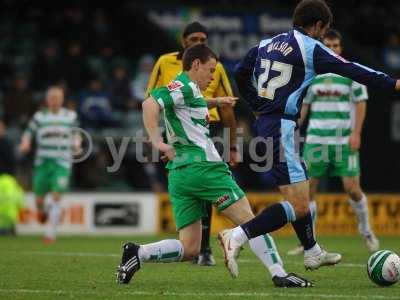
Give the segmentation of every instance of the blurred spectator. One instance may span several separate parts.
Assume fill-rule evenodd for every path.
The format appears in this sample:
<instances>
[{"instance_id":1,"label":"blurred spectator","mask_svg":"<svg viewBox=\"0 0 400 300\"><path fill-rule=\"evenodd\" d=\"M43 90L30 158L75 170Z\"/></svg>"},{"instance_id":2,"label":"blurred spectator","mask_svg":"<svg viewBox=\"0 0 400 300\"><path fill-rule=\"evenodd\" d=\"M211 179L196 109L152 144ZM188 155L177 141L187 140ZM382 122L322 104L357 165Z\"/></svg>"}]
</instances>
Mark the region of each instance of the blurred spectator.
<instances>
[{"instance_id":1,"label":"blurred spectator","mask_svg":"<svg viewBox=\"0 0 400 300\"><path fill-rule=\"evenodd\" d=\"M4 58L4 54L0 52L0 89L4 89L7 85L8 81L12 74L12 68L9 62L5 59Z\"/></svg>"},{"instance_id":2,"label":"blurred spectator","mask_svg":"<svg viewBox=\"0 0 400 300\"><path fill-rule=\"evenodd\" d=\"M72 7L65 10L64 13L63 36L70 40L77 40L86 41L87 35L86 27L88 28L87 24L84 23L85 19L84 14L81 8L77 7ZM64 29L67 28L67 30Z\"/></svg>"},{"instance_id":3,"label":"blurred spectator","mask_svg":"<svg viewBox=\"0 0 400 300\"><path fill-rule=\"evenodd\" d=\"M63 63L61 69L64 75L64 77L68 84L71 90L75 91L79 91L84 88L89 76L89 73L85 58L82 53L82 48L80 43L76 41L71 41L67 47L67 52L63 60Z\"/></svg>"},{"instance_id":4,"label":"blurred spectator","mask_svg":"<svg viewBox=\"0 0 400 300\"><path fill-rule=\"evenodd\" d=\"M113 70L111 78L108 84L108 92L110 97L111 103L113 108L119 110L125 110L128 108L132 108L134 104L132 98L130 86L129 79L127 71L125 67L121 65L116 65Z\"/></svg>"},{"instance_id":5,"label":"blurred spectator","mask_svg":"<svg viewBox=\"0 0 400 300\"><path fill-rule=\"evenodd\" d=\"M28 80L25 74L17 74L14 80L10 89L6 92L4 96L3 101L4 120L7 126L24 126L33 112L35 108L33 94L32 90L28 87Z\"/></svg>"},{"instance_id":6,"label":"blurred spectator","mask_svg":"<svg viewBox=\"0 0 400 300\"><path fill-rule=\"evenodd\" d=\"M383 51L383 58L386 65L389 68L393 71L397 73L400 71L400 38L399 34L395 33L391 33L388 38L388 42Z\"/></svg>"},{"instance_id":7,"label":"blurred spectator","mask_svg":"<svg viewBox=\"0 0 400 300\"><path fill-rule=\"evenodd\" d=\"M37 90L43 90L61 78L62 70L60 67L60 63L61 63L58 46L54 41L51 41L46 44L42 50L42 51L35 61L32 71L32 87Z\"/></svg>"},{"instance_id":8,"label":"blurred spectator","mask_svg":"<svg viewBox=\"0 0 400 300\"><path fill-rule=\"evenodd\" d=\"M108 43L105 43L99 47L96 54L90 57L89 56L88 63L90 68L93 73L99 74L100 75L102 80L106 80L107 79L107 75L111 72L111 68L112 62L114 58L115 50L112 45Z\"/></svg>"},{"instance_id":9,"label":"blurred spectator","mask_svg":"<svg viewBox=\"0 0 400 300\"><path fill-rule=\"evenodd\" d=\"M0 174L8 174L13 175L15 172L16 162L16 158L15 153L14 144L11 138L7 135L5 123L1 120L0 121Z\"/></svg>"},{"instance_id":10,"label":"blurred spectator","mask_svg":"<svg viewBox=\"0 0 400 300\"><path fill-rule=\"evenodd\" d=\"M114 38L111 35L111 27L110 22L107 15L106 15L102 9L98 9L94 12L93 21L91 27L90 35L94 42L89 45L89 46L92 51L94 51L101 47L101 46Z\"/></svg>"},{"instance_id":11,"label":"blurred spectator","mask_svg":"<svg viewBox=\"0 0 400 300\"><path fill-rule=\"evenodd\" d=\"M93 28L96 35L95 38L107 38L110 32L110 25L108 19L103 10L99 9L97 9L94 15Z\"/></svg>"},{"instance_id":12,"label":"blurred spectator","mask_svg":"<svg viewBox=\"0 0 400 300\"><path fill-rule=\"evenodd\" d=\"M134 78L131 83L131 90L133 98L136 102L136 104L139 108L141 106L141 102L145 99L145 93L152 68L155 61L153 55L146 54L141 57L138 64L138 69L136 74Z\"/></svg>"},{"instance_id":13,"label":"blurred spectator","mask_svg":"<svg viewBox=\"0 0 400 300\"><path fill-rule=\"evenodd\" d=\"M78 111L80 118L81 123L83 127L87 128L100 129L104 127L113 126L117 126L118 122L114 118L110 101L109 95L104 89L102 81L98 77L94 77L90 79L87 89L81 92L78 98Z\"/></svg>"}]
</instances>

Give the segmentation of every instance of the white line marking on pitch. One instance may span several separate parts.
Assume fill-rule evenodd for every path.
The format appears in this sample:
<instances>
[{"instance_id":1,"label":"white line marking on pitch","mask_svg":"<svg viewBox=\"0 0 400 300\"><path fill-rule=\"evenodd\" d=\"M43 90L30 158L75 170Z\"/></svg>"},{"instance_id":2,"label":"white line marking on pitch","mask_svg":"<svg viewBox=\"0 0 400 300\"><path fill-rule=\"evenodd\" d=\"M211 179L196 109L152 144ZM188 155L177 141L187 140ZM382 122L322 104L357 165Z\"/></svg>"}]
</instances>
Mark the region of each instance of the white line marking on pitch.
<instances>
[{"instance_id":1,"label":"white line marking on pitch","mask_svg":"<svg viewBox=\"0 0 400 300\"><path fill-rule=\"evenodd\" d=\"M156 293L158 292L136 291L126 292L114 291L110 291L110 294L117 295L145 296L190 297L200 298L221 297L231 296L232 297L266 297L270 296L275 297L282 297L303 298L316 297L328 299L378 299L399 300L400 297L373 295L355 295L335 294L305 293L307 294L299 293L297 289L297 293L277 293L247 292L209 293L196 293L184 292L180 293L176 292L164 292ZM0 293L45 294L83 295L100 295L104 296L104 292L82 291L53 290L23 289L0 289Z\"/></svg>"},{"instance_id":2,"label":"white line marking on pitch","mask_svg":"<svg viewBox=\"0 0 400 300\"><path fill-rule=\"evenodd\" d=\"M69 256L88 257L121 257L121 255L119 254L103 253L83 252L67 252L47 251L24 251L20 252L17 252L21 254L31 255L35 255L54 256Z\"/></svg>"},{"instance_id":3,"label":"white line marking on pitch","mask_svg":"<svg viewBox=\"0 0 400 300\"><path fill-rule=\"evenodd\" d=\"M119 257L122 255L118 254L104 253L82 252L67 252L45 251L24 251L22 252L18 252L21 254L32 255L65 256L89 257ZM363 264L345 263L341 263L337 265L338 267L359 268L364 268L367 266ZM258 260L254 259L239 259L238 262L241 263L245 263L256 264L260 263ZM295 262L291 260L289 262L294 264L297 265L301 265L304 263L300 262ZM286 263L289 261L285 261Z\"/></svg>"}]
</instances>

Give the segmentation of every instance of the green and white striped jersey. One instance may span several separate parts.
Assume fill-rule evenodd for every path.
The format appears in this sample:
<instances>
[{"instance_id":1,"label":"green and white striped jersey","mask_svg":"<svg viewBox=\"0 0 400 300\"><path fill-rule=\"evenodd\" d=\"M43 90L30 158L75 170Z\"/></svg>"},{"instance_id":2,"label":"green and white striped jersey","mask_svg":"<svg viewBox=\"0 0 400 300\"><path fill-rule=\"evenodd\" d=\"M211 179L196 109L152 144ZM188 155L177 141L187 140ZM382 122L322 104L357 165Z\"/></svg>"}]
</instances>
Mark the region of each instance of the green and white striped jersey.
<instances>
[{"instance_id":1,"label":"green and white striped jersey","mask_svg":"<svg viewBox=\"0 0 400 300\"><path fill-rule=\"evenodd\" d=\"M30 121L28 127L23 135L27 135L36 140L35 166L37 166L48 160L53 160L58 164L66 168L71 168L72 156L73 135L78 125L76 112L62 107L57 113L53 113L47 109L36 112Z\"/></svg>"},{"instance_id":2,"label":"green and white striped jersey","mask_svg":"<svg viewBox=\"0 0 400 300\"><path fill-rule=\"evenodd\" d=\"M343 77L339 75L328 73L329 74L318 75L312 82L304 99L304 103L311 104L309 123L307 130L306 144L327 144L331 145L340 144L348 144L350 135L353 127L354 113L354 102L364 101L368 99L368 95L366 87L348 78Z\"/></svg>"},{"instance_id":3,"label":"green and white striped jersey","mask_svg":"<svg viewBox=\"0 0 400 300\"><path fill-rule=\"evenodd\" d=\"M186 72L181 72L172 82L167 85L153 90L150 94L159 104L163 110L168 143L172 145L176 151L176 155L175 159L167 164L167 169L174 169L181 166L195 162L212 161L214 162L222 160L209 136L209 116L206 102L197 84L190 80Z\"/></svg>"}]
</instances>

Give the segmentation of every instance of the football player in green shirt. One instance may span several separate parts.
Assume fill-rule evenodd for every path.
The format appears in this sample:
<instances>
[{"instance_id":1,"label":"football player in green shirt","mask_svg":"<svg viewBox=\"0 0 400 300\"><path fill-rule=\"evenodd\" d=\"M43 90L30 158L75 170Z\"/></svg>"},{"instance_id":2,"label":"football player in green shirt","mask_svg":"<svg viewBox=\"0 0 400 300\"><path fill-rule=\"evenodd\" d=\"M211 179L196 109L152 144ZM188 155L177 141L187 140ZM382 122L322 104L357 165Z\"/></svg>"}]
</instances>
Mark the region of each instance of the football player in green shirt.
<instances>
[{"instance_id":1,"label":"football player in green shirt","mask_svg":"<svg viewBox=\"0 0 400 300\"><path fill-rule=\"evenodd\" d=\"M244 193L234 180L228 167L222 160L209 136L208 122L209 118L207 105L232 105L237 98L231 97L222 97L205 100L200 90L206 89L211 80L217 64L216 56L205 44L199 44L187 49L183 56L183 70L169 85L153 90L150 97L143 102L143 117L145 126L153 146L159 150L169 161L166 167L169 171L168 180L168 191L172 203L179 239L163 240L155 243L140 245L133 243L126 243L123 247L123 253L121 263L118 268L117 279L118 283L128 283L144 262L174 262L190 260L200 252L201 232L201 219L203 215L203 202L210 201L225 216L236 224L241 224L255 217ZM287 274L283 268L281 260L272 239L269 235L262 235L248 241L252 250L272 274L274 284L279 287L307 287L312 286L311 282L292 273ZM159 113L163 111L166 128L168 143L163 142L159 128ZM231 274L234 278L238 276L237 266L228 266L233 270Z\"/></svg>"},{"instance_id":2,"label":"football player in green shirt","mask_svg":"<svg viewBox=\"0 0 400 300\"><path fill-rule=\"evenodd\" d=\"M36 140L36 149L34 165L33 185L33 189L36 199L36 203L39 213L38 218L40 223L44 224L48 221L49 223L45 233L44 242L51 243L55 241L56 237L56 228L60 220L61 214L60 201L62 193L67 192L71 174L73 154L80 151L80 135L76 133L77 121L77 116L76 112L62 107L64 100L64 92L60 87L52 86L46 91L46 107L35 113L23 135L19 150L22 154L26 154L31 151L32 145L32 141ZM47 210L45 206L45 198L48 193L51 193L52 199Z\"/></svg>"}]
</instances>

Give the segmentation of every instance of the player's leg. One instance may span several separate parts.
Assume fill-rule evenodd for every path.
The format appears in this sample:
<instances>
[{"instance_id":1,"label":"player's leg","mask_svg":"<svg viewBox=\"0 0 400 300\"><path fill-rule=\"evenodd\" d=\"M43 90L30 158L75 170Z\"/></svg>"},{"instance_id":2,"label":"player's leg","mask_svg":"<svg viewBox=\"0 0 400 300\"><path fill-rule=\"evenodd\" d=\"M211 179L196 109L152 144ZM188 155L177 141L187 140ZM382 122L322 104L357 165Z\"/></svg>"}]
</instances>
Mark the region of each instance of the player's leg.
<instances>
[{"instance_id":1,"label":"player's leg","mask_svg":"<svg viewBox=\"0 0 400 300\"><path fill-rule=\"evenodd\" d=\"M60 193L56 192L52 192L51 194L52 196L50 202L49 201L47 212L48 210L48 222L47 227L45 231L44 240L45 243L48 244L55 242L57 235L57 228L59 224L61 217L61 208L60 204L61 198L62 197Z\"/></svg>"},{"instance_id":2,"label":"player's leg","mask_svg":"<svg viewBox=\"0 0 400 300\"><path fill-rule=\"evenodd\" d=\"M371 229L368 216L368 208L367 197L363 192L360 185L360 173L359 152L351 150L350 145L343 145L340 147L335 147L335 151L341 151L340 155L336 155L339 159L335 160L332 175L337 176L342 178L343 187L345 192L349 195L349 202L357 218L359 231L365 241L367 248L372 252L379 250L379 242Z\"/></svg>"},{"instance_id":3,"label":"player's leg","mask_svg":"<svg viewBox=\"0 0 400 300\"><path fill-rule=\"evenodd\" d=\"M263 234L274 231L282 227L288 223L291 223L305 251L304 261L306 268L315 269L321 266L338 263L341 259L340 254L330 254L320 248L315 239L313 231L312 219L309 207L309 202L310 192L305 165L299 160L299 154L295 152L296 146L295 134L296 122L285 119L280 119L276 122L269 124L270 119L263 120L261 116L257 121L264 121L267 125L262 125L256 130L261 131L265 128L268 135L268 129L272 128L271 133L274 138L274 159L272 171L279 188L286 200L268 207L252 220L233 229L233 236L232 240L233 248L242 246L248 240ZM279 153L282 152L285 160L281 160ZM279 135L275 133L279 129Z\"/></svg>"},{"instance_id":4,"label":"player's leg","mask_svg":"<svg viewBox=\"0 0 400 300\"><path fill-rule=\"evenodd\" d=\"M341 257L339 254L329 253L320 248L314 237L311 216L308 206L309 189L308 185L308 181L305 181L285 186L281 186L280 189L287 201L271 205L252 220L233 229L231 244L232 249L240 248L245 242L260 235L274 231L291 222L294 229L305 250L304 253L304 263L307 269L316 269L322 266L335 264L341 261Z\"/></svg>"},{"instance_id":5,"label":"player's leg","mask_svg":"<svg viewBox=\"0 0 400 300\"><path fill-rule=\"evenodd\" d=\"M123 245L123 253L121 263L118 267L117 274L117 282L123 284L129 283L133 276L141 267L145 263L165 263L185 261L193 259L193 257L198 255L200 250L201 236L201 221L199 219L193 223L184 227L179 230L179 239L169 239L163 240L153 243L140 245L130 242Z\"/></svg>"},{"instance_id":6,"label":"player's leg","mask_svg":"<svg viewBox=\"0 0 400 300\"><path fill-rule=\"evenodd\" d=\"M36 195L35 197L35 201L37 212L37 221L41 224L45 224L47 221L48 217L47 213L45 209L45 199L46 195L44 194L42 195Z\"/></svg>"},{"instance_id":7,"label":"player's leg","mask_svg":"<svg viewBox=\"0 0 400 300\"><path fill-rule=\"evenodd\" d=\"M249 240L249 245L252 251L261 261L269 271L271 274L274 285L278 287L308 287L313 286L311 282L293 273L286 273L283 267L283 263L280 257L273 239L268 233ZM251 220L254 216L248 201L244 195L241 199L233 203L222 211L222 214L232 221L234 224L239 225ZM218 237L225 254L225 263L231 274L234 278L238 276L238 267L236 261L238 253L230 253L228 249L229 247L229 240L232 233L231 229L220 232ZM233 259L230 259L226 256L234 254Z\"/></svg>"},{"instance_id":8,"label":"player's leg","mask_svg":"<svg viewBox=\"0 0 400 300\"><path fill-rule=\"evenodd\" d=\"M152 262L156 263L161 262L168 262L187 261L198 255L200 250L201 232L201 221L199 220L179 230L179 240L173 239L164 240L154 243L141 245L138 252L140 263L148 262Z\"/></svg>"},{"instance_id":9,"label":"player's leg","mask_svg":"<svg viewBox=\"0 0 400 300\"><path fill-rule=\"evenodd\" d=\"M283 264L272 237L268 235L264 235L255 238L249 241L249 245L253 252L262 262L271 273L272 277L277 276L283 277L287 275L283 268ZM222 214L230 220L236 225L242 224L254 218L254 215L247 199L244 195L241 199L234 202L229 206L222 210ZM225 231L219 234L219 239L223 244L224 235ZM232 266L237 270L231 273L233 277L237 277L238 271L236 266Z\"/></svg>"},{"instance_id":10,"label":"player's leg","mask_svg":"<svg viewBox=\"0 0 400 300\"><path fill-rule=\"evenodd\" d=\"M234 180L228 166L224 163L209 165L203 165L202 169L192 170L198 172L203 172L202 181L205 187L199 194L200 199L207 201L212 200L214 206L236 224L241 224L253 218L253 214L247 200L244 196L244 192L240 188ZM276 249L271 237L265 238L261 236L250 242L251 249L269 270L272 276L283 276L287 274L282 267L282 262ZM258 240L263 241L261 244ZM237 276L237 274L232 276Z\"/></svg>"},{"instance_id":11,"label":"player's leg","mask_svg":"<svg viewBox=\"0 0 400 300\"><path fill-rule=\"evenodd\" d=\"M70 177L71 173L69 169L63 167L56 164L51 165L51 171L49 172L51 180L50 183L50 189L52 192L52 198L49 203L48 212L48 221L47 228L45 233L44 242L49 243L56 241L57 232L57 228L60 222L61 216L61 202L62 194L68 190Z\"/></svg>"},{"instance_id":12,"label":"player's leg","mask_svg":"<svg viewBox=\"0 0 400 300\"><path fill-rule=\"evenodd\" d=\"M315 177L311 177L309 181L310 185L310 201L309 205L313 223L313 228L315 236L316 235L316 231L317 211L317 203L315 199L315 196L317 192L320 179Z\"/></svg>"},{"instance_id":13,"label":"player's leg","mask_svg":"<svg viewBox=\"0 0 400 300\"><path fill-rule=\"evenodd\" d=\"M363 192L360 186L360 176L355 176L353 177L342 177L343 185L345 191L349 196L349 202L357 218L358 222L358 227L359 231L363 238L369 251L374 252L379 250L379 242L370 226L368 211L368 201L366 196Z\"/></svg>"},{"instance_id":14,"label":"player's leg","mask_svg":"<svg viewBox=\"0 0 400 300\"><path fill-rule=\"evenodd\" d=\"M309 206L313 222L314 234L316 229L317 209L317 204L315 198L316 193L317 195L318 186L321 178L328 175L329 168L331 164L330 161L330 149L329 145L315 144L310 144L306 143L304 149L304 158L306 162L307 168L307 173L309 177L310 187L310 202Z\"/></svg>"},{"instance_id":15,"label":"player's leg","mask_svg":"<svg viewBox=\"0 0 400 300\"><path fill-rule=\"evenodd\" d=\"M313 177L311 177L309 181L310 185L310 200L309 205L312 221L314 234L316 237L316 229L317 209L317 204L315 200L315 195L317 191L319 182L319 178ZM290 250L289 250L287 254L290 255L294 256L295 255L299 255L304 253L304 248L300 243L297 247Z\"/></svg>"},{"instance_id":16,"label":"player's leg","mask_svg":"<svg viewBox=\"0 0 400 300\"><path fill-rule=\"evenodd\" d=\"M201 219L204 215L203 204L199 199L195 198L195 193L198 192L198 182L199 178L194 170L189 165L178 169L170 170L168 177L169 184L168 189L177 228L179 232L179 240L175 239L164 240L154 243L143 245L139 245L131 242L124 244L122 259L117 271L117 281L120 283L128 283L131 279L134 273L140 269L141 263L150 262L174 262L193 259L193 257L199 254L201 239Z\"/></svg>"},{"instance_id":17,"label":"player's leg","mask_svg":"<svg viewBox=\"0 0 400 300\"><path fill-rule=\"evenodd\" d=\"M199 256L194 258L193 262L198 264L202 266L214 266L216 263L211 251L210 242L211 225L212 217L212 203L208 201L204 203L205 207L205 214L202 220L202 234L201 247Z\"/></svg>"},{"instance_id":18,"label":"player's leg","mask_svg":"<svg viewBox=\"0 0 400 300\"><path fill-rule=\"evenodd\" d=\"M203 171L202 182L204 189L198 193L201 200L208 201L212 198L214 206L234 223L239 225L252 219L254 216L248 201L243 192L233 178L228 166L224 163L219 164L205 165L198 169L193 171L199 172ZM261 261L271 274L274 284L281 287L289 287L298 286L296 287L308 286L308 281L292 273L287 274L283 267L283 264L272 237L267 234L255 238L250 240L249 244L252 251ZM233 259L232 264L231 273L233 277L237 277L238 271L236 261ZM219 238L225 252L224 241L227 237L224 233L220 233Z\"/></svg>"},{"instance_id":19,"label":"player's leg","mask_svg":"<svg viewBox=\"0 0 400 300\"><path fill-rule=\"evenodd\" d=\"M193 259L193 263L202 266L212 266L217 265L213 256L210 244L211 227L212 219L212 205L211 201L204 201L205 211L204 217L202 219L202 234L201 247L199 256ZM221 127L221 123L212 122L210 125L210 137L216 137L220 135ZM222 143L215 143L215 146L219 154L222 155L224 149Z\"/></svg>"},{"instance_id":20,"label":"player's leg","mask_svg":"<svg viewBox=\"0 0 400 300\"><path fill-rule=\"evenodd\" d=\"M37 212L37 219L40 224L44 224L47 222L48 216L45 205L45 201L46 195L50 188L49 178L46 165L41 165L34 168L33 177L33 191L35 195L35 201Z\"/></svg>"}]
</instances>

